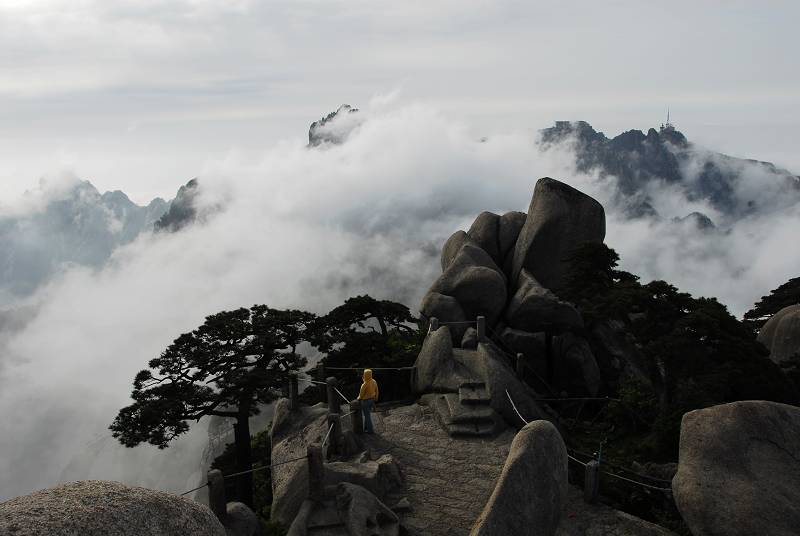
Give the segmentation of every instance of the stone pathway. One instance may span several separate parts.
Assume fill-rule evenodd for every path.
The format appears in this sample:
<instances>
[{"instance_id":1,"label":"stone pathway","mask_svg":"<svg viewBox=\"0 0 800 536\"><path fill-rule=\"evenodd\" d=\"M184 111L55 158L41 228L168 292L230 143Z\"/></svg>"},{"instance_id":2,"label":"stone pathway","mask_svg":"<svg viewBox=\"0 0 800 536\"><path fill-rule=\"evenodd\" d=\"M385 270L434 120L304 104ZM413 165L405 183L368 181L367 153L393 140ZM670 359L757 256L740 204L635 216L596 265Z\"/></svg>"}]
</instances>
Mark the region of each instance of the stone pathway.
<instances>
[{"instance_id":1,"label":"stone pathway","mask_svg":"<svg viewBox=\"0 0 800 536\"><path fill-rule=\"evenodd\" d=\"M405 478L411 510L401 514L401 522L416 536L468 536L473 524L489 499L507 457L515 430L506 430L494 438L478 437L450 437L441 427L430 408L416 404L380 410L373 415L376 435L363 435L365 446L371 449L374 456L390 453L400 466ZM602 505L587 505L583 502L581 489L570 485L564 515L556 536L675 536L670 531Z\"/></svg>"},{"instance_id":2,"label":"stone pathway","mask_svg":"<svg viewBox=\"0 0 800 536\"><path fill-rule=\"evenodd\" d=\"M514 431L508 430L493 438L480 438L476 437L452 438L446 434L436 420L430 408L414 404L373 414L376 435L364 435L366 445L376 454L391 453L400 466L406 480L411 511L402 515L403 524L417 534L428 536L466 536L491 494L508 454Z\"/></svg>"}]
</instances>

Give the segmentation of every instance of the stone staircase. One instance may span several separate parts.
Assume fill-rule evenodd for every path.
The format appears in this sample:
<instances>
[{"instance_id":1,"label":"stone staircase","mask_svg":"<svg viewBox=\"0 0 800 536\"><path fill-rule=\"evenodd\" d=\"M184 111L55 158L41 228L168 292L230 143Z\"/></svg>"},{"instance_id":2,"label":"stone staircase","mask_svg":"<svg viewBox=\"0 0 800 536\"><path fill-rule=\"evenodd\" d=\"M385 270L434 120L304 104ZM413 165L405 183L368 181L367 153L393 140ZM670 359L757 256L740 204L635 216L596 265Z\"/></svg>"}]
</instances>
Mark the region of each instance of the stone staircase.
<instances>
[{"instance_id":1,"label":"stone staircase","mask_svg":"<svg viewBox=\"0 0 800 536\"><path fill-rule=\"evenodd\" d=\"M490 407L490 395L484 382L477 380L468 380L460 383L457 393L435 393L422 396L422 401L433 408L440 423L451 437L460 436L491 436L504 428L503 419Z\"/></svg>"}]
</instances>

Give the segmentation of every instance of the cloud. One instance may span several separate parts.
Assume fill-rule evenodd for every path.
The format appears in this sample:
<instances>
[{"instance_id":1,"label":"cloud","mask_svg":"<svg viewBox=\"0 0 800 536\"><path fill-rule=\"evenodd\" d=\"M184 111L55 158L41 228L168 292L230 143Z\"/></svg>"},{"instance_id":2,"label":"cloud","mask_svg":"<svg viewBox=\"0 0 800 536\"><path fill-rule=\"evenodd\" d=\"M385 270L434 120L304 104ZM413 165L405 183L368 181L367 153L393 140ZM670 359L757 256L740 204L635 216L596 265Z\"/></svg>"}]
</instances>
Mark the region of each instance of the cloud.
<instances>
[{"instance_id":1,"label":"cloud","mask_svg":"<svg viewBox=\"0 0 800 536\"><path fill-rule=\"evenodd\" d=\"M222 208L204 221L178 232L144 236L116 251L104 269L71 268L36 295L38 313L4 342L0 375L0 407L8 416L0 443L0 489L6 498L54 483L64 474L86 478L115 478L181 492L199 473L198 460L205 438L202 424L179 446L181 463L163 463L169 453L143 448L130 451L91 439L104 436L117 410L128 403L132 377L179 334L197 327L207 314L261 302L277 308L296 307L324 313L351 295L364 294L402 301L415 309L423 293L439 273L438 250L453 231L467 228L480 211L526 210L536 181L541 175L562 179L606 204L608 219L607 242L621 253L623 266L646 279L663 278L695 293L718 296L740 314L753 300L800 270L800 255L786 246L797 242L800 217L797 208L762 213L713 234L702 234L667 221L626 220L615 202L615 179L575 173L574 156L567 147L541 153L529 132L502 132L480 142L465 123L454 121L430 106L379 98L363 112L367 118L342 145L308 150L303 139L274 143L256 159L234 154L206 165L200 177L200 206ZM685 215L693 209L709 209L700 202L690 206L678 190L654 187L650 193L664 214ZM95 464L77 462L75 456L96 447L104 451Z\"/></svg>"}]
</instances>

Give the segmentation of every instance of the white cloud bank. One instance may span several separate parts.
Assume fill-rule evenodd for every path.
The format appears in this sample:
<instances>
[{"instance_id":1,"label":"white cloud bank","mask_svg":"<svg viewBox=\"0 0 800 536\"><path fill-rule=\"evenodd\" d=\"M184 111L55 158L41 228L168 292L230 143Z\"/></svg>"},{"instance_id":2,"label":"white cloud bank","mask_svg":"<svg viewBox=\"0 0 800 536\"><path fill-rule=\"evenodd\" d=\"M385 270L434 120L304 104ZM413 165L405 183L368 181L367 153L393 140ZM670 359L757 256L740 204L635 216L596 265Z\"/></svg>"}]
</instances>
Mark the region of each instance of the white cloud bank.
<instances>
[{"instance_id":1,"label":"white cloud bank","mask_svg":"<svg viewBox=\"0 0 800 536\"><path fill-rule=\"evenodd\" d=\"M466 228L480 211L526 210L537 178L548 175L574 185L607 205L608 243L620 252L623 267L647 279L663 278L692 293L717 296L740 314L758 297L800 271L800 249L790 247L800 239L800 208L795 207L737 222L734 230L703 235L668 222L624 221L609 201L614 198L614 180L575 174L569 151L540 153L529 133L496 135L481 143L466 128L427 106L381 103L365 110L368 119L351 133L347 144L307 150L305 140L283 141L266 150L257 162L232 156L207 167L201 177L201 203L212 206L222 201L225 208L206 221L177 233L143 237L116 252L108 266L100 271L73 268L38 294L39 313L20 331L10 337L0 355L0 405L5 419L0 444L0 500L55 483L76 454L87 452L87 441L105 433L117 410L128 403L132 377L181 333L199 326L206 314L261 302L274 307L298 307L323 313L352 295L364 293L405 302L413 309L439 272L438 251L446 237L459 228ZM202 449L202 426L199 442L183 441L181 463L163 464L168 453L148 449L116 450L81 468L83 478L114 478L179 491L193 486L199 476L198 457ZM652 192L665 217L687 215L678 190Z\"/></svg>"}]
</instances>

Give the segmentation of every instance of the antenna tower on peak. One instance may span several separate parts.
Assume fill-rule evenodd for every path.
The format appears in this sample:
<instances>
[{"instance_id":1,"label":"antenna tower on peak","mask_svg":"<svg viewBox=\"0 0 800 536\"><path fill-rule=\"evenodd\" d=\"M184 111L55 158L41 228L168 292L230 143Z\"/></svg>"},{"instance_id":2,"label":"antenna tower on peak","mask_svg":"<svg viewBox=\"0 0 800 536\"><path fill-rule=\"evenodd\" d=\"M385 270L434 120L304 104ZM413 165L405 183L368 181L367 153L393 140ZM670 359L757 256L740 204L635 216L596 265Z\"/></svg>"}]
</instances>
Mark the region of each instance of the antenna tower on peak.
<instances>
[{"instance_id":1,"label":"antenna tower on peak","mask_svg":"<svg viewBox=\"0 0 800 536\"><path fill-rule=\"evenodd\" d=\"M668 106L667 110L667 114L666 123L662 124L661 126L661 130L672 129L674 129L674 127L670 122L670 110Z\"/></svg>"}]
</instances>

